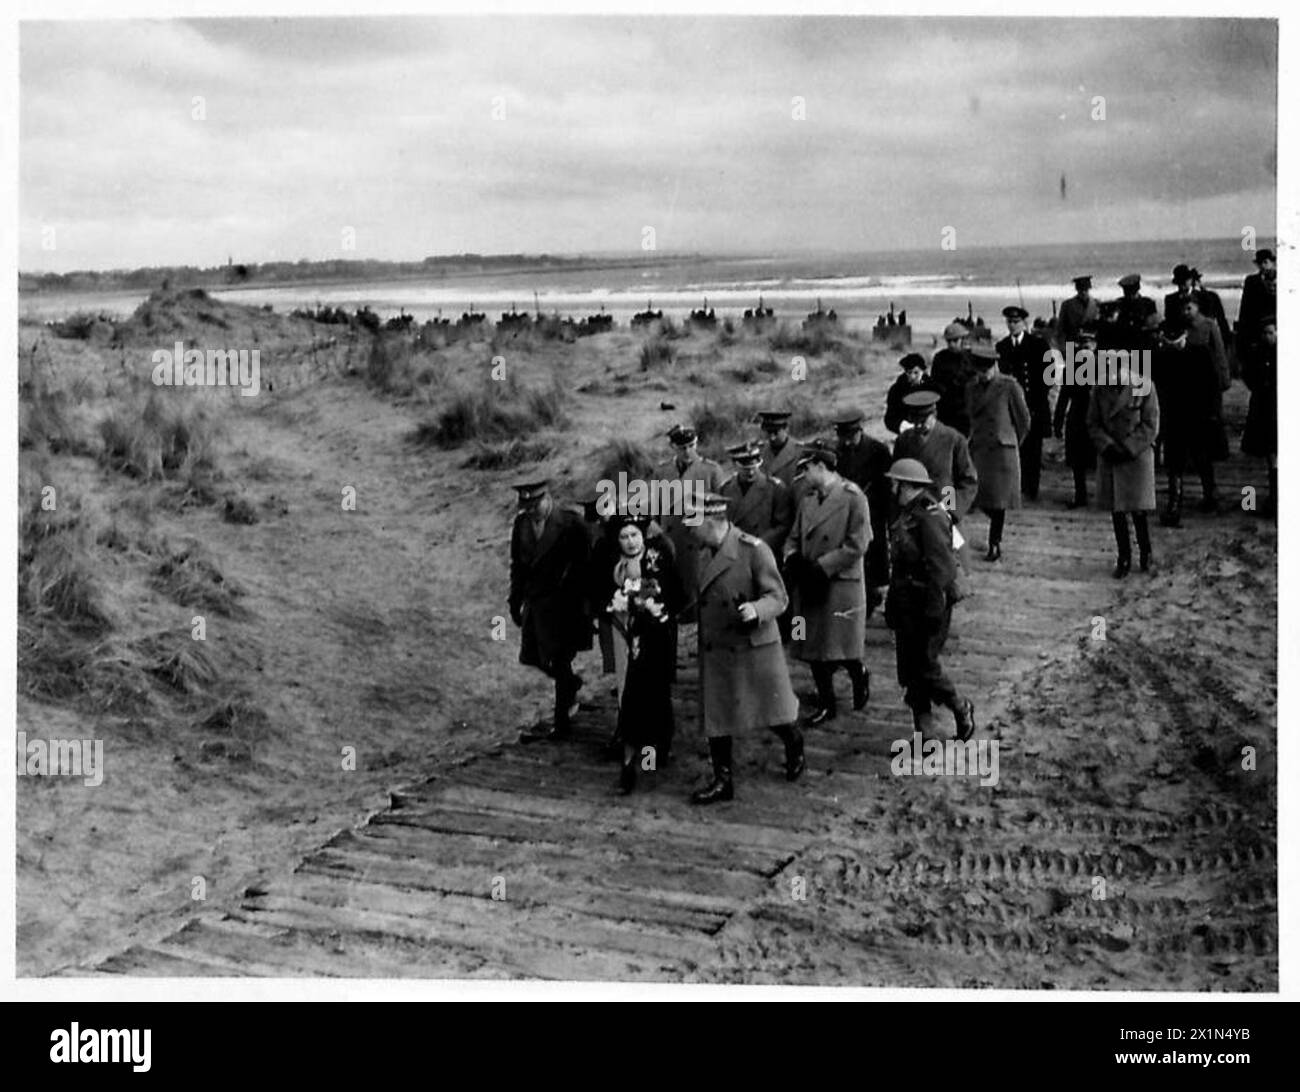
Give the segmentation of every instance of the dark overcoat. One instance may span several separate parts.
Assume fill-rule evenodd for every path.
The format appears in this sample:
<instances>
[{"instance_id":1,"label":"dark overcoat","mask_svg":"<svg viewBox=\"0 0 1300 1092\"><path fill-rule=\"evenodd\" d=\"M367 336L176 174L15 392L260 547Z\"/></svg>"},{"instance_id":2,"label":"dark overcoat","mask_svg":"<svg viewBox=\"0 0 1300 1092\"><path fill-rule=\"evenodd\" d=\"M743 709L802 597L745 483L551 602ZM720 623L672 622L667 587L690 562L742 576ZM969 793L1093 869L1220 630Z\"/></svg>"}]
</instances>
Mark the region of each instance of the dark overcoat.
<instances>
[{"instance_id":1,"label":"dark overcoat","mask_svg":"<svg viewBox=\"0 0 1300 1092\"><path fill-rule=\"evenodd\" d=\"M771 550L761 540L732 526L713 557L702 562L698 587L700 667L703 729L708 736L735 735L794 722L799 714L776 621L787 605L787 594ZM739 605L746 602L753 603L759 615L755 623L743 623L737 615Z\"/></svg>"},{"instance_id":2,"label":"dark overcoat","mask_svg":"<svg viewBox=\"0 0 1300 1092\"><path fill-rule=\"evenodd\" d=\"M590 548L588 530L579 514L555 505L544 523L540 537L535 534L532 522L524 513L517 516L512 529L511 544L509 609L521 628L520 663L552 673L558 665L569 663L577 651L592 648L591 626L586 609L589 591L587 568Z\"/></svg>"},{"instance_id":3,"label":"dark overcoat","mask_svg":"<svg viewBox=\"0 0 1300 1092\"><path fill-rule=\"evenodd\" d=\"M978 477L978 487L973 505L987 510L1020 508L1020 472L1019 447L1030 430L1030 414L1020 385L1011 377L996 373L989 381L977 376L967 385L967 411L971 421L970 452Z\"/></svg>"},{"instance_id":4,"label":"dark overcoat","mask_svg":"<svg viewBox=\"0 0 1300 1092\"><path fill-rule=\"evenodd\" d=\"M935 353L930 366L930 380L940 392L940 400L937 406L937 414L940 421L965 435L969 434L969 418L966 411L965 394L966 385L976 372L969 353L964 350L952 350L945 348Z\"/></svg>"},{"instance_id":5,"label":"dark overcoat","mask_svg":"<svg viewBox=\"0 0 1300 1092\"><path fill-rule=\"evenodd\" d=\"M802 580L795 584L794 616L804 618L804 640L794 640L796 656L806 661L861 660L865 638L866 601L863 558L873 537L867 499L855 483L841 479L832 483L824 499L812 488L803 496L786 547L787 571L797 555L803 564L814 563L829 577L829 590L821 589L820 595Z\"/></svg>"}]
</instances>

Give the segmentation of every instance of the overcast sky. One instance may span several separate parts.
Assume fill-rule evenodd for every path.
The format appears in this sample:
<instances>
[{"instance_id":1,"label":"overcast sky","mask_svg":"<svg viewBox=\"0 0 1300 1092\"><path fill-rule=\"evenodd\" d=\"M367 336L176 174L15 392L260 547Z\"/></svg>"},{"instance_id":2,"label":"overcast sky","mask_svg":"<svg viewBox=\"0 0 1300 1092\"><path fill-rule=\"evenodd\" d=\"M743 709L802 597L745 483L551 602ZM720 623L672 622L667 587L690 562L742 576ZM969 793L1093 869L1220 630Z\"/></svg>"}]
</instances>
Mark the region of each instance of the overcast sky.
<instances>
[{"instance_id":1,"label":"overcast sky","mask_svg":"<svg viewBox=\"0 0 1300 1092\"><path fill-rule=\"evenodd\" d=\"M1275 231L1276 36L1273 22L1204 20L582 19L497 17L490 19L303 19L23 24L20 34L20 269L37 271L349 256L407 260L448 253L641 251L644 227L653 227L658 251L761 252L937 247L948 225L961 245L1235 236L1248 224L1266 237ZM1094 96L1104 96L1105 120L1094 120ZM345 228L355 229L356 250L344 251Z\"/></svg>"}]
</instances>

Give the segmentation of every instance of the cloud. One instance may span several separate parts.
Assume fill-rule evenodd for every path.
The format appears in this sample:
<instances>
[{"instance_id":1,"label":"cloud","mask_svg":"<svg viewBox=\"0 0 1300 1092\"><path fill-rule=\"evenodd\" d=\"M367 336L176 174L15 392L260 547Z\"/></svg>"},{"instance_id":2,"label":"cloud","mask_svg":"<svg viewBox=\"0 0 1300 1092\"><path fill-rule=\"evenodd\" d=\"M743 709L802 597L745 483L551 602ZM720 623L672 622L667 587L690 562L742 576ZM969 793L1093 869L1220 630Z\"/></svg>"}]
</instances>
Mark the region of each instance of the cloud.
<instances>
[{"instance_id":1,"label":"cloud","mask_svg":"<svg viewBox=\"0 0 1300 1092\"><path fill-rule=\"evenodd\" d=\"M22 24L20 42L20 264L25 270L74 268L337 255L343 226L355 227L365 257L415 258L454 250L571 252L638 248L642 225L656 226L660 248L727 251L932 245L943 225L955 224L970 243L1033 240L1075 230L1080 238L1235 232L1216 226L1241 208L1273 229L1271 209L1259 203L1275 187L1276 25L1264 20L753 18L557 18L552 17L197 20ZM41 227L60 226L58 251L41 250Z\"/></svg>"}]
</instances>

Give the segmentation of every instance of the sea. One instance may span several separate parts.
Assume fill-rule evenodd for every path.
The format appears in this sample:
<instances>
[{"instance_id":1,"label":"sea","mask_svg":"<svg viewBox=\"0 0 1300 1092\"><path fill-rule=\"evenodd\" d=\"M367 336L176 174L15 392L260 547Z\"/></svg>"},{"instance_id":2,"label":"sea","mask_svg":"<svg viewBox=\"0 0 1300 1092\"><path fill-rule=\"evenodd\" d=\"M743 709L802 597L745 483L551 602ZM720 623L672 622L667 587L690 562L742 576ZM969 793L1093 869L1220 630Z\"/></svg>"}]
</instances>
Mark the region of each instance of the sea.
<instances>
[{"instance_id":1,"label":"sea","mask_svg":"<svg viewBox=\"0 0 1300 1092\"><path fill-rule=\"evenodd\" d=\"M1254 271L1253 249L1244 249L1239 238L1128 243L1103 243L869 253L667 258L641 267L625 264L555 272L522 272L340 283L309 283L209 289L213 297L285 311L320 305L372 308L385 318L405 312L420 321L438 317L454 319L467 310L484 311L492 322L511 310L552 313L579 318L604 311L624 326L639 310L655 310L682 321L695 308L713 309L719 321L762 303L781 321L798 321L818 308L835 311L842 325L852 329L870 328L893 307L896 317L904 313L915 335L936 337L953 318L980 317L998 333L1003 329L1002 308L1017 302L1037 318L1050 318L1056 305L1073 294L1072 277L1092 275L1094 296L1104 301L1121 295L1116 281L1128 272L1142 275L1142 293L1158 300L1172 290L1171 271L1180 262L1199 268L1205 285L1221 294L1230 321L1236 317L1243 277ZM20 315L43 321L84 310L128 316L148 293L111 291L100 293L20 293Z\"/></svg>"}]
</instances>

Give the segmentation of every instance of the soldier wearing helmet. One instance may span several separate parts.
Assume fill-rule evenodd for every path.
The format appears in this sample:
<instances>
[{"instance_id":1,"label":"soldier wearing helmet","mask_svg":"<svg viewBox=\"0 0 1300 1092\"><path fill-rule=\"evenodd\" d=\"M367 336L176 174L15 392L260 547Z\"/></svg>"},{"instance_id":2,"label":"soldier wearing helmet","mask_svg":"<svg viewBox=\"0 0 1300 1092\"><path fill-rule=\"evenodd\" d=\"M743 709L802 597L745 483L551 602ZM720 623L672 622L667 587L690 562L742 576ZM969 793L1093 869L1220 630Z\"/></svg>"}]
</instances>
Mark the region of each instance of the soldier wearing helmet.
<instances>
[{"instance_id":1,"label":"soldier wearing helmet","mask_svg":"<svg viewBox=\"0 0 1300 1092\"><path fill-rule=\"evenodd\" d=\"M974 703L961 697L944 672L939 660L949 631L958 567L955 555L951 518L934 495L932 478L920 460L905 458L895 461L886 476L892 481L899 515L890 527L891 581L886 604L886 621L895 634L898 680L904 691L904 700L912 710L915 730L924 734L933 704L937 702L953 711L957 739L965 741L975 733Z\"/></svg>"}]
</instances>

